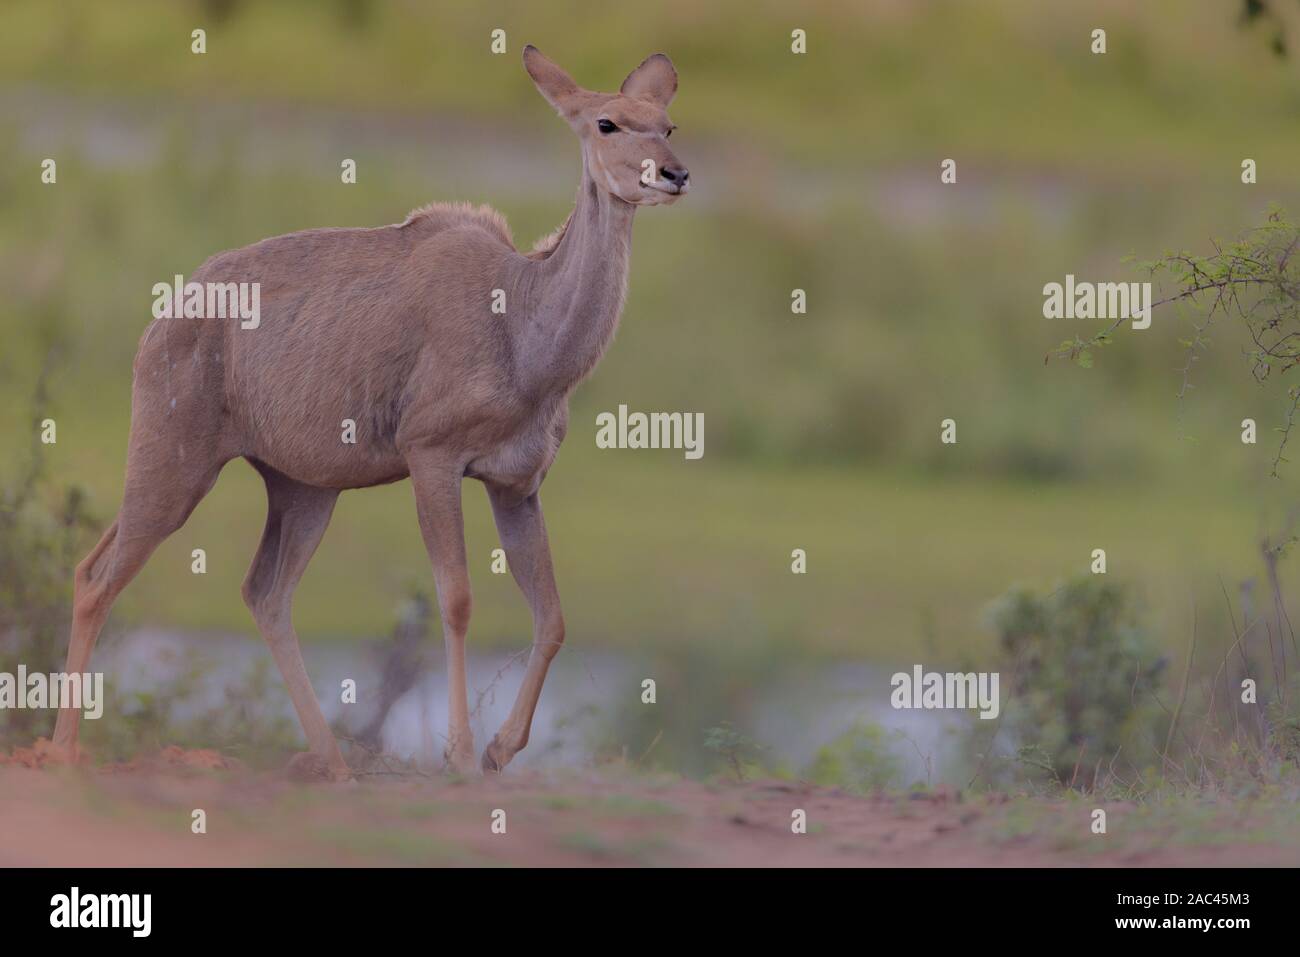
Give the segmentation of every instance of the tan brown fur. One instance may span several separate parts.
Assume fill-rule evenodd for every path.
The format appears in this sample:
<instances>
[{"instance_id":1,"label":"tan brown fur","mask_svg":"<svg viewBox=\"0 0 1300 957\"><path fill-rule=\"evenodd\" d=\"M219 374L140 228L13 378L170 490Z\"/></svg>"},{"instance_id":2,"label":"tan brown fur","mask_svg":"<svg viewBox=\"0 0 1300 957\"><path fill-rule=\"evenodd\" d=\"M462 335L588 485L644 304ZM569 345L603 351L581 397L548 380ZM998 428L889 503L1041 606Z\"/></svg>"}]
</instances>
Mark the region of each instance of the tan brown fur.
<instances>
[{"instance_id":1,"label":"tan brown fur","mask_svg":"<svg viewBox=\"0 0 1300 957\"><path fill-rule=\"evenodd\" d=\"M229 460L244 457L263 475L269 500L266 526L242 593L278 664L312 750L339 778L349 774L310 685L290 618L292 592L323 535L340 491L410 479L442 613L451 704L446 756L461 771L473 764L463 646L472 606L459 495L463 477L479 479L487 488L508 564L534 615L533 651L511 714L483 756L482 767L498 771L525 743L546 670L565 636L538 492L568 427L567 398L612 341L625 295L632 222L637 206L669 204L688 190L688 175L665 144L671 126L664 111L677 85L668 58L656 54L630 74L618 95L583 91L559 68L528 46L523 59L538 88L580 137L584 170L574 211L564 224L525 255L516 250L504 216L487 206L435 203L415 210L399 224L375 228L310 229L214 255L189 280L260 284L261 325L251 329L229 320L159 318L146 330L136 357L125 491L118 517L77 571L67 671L87 671L95 640L114 600L164 538L181 526ZM75 757L79 711L60 711L54 744ZM343 420L356 422L357 443L341 442ZM506 294L506 314L492 312L495 289ZM641 182L645 157L663 178ZM602 132L602 124L616 121L629 131Z\"/></svg>"}]
</instances>

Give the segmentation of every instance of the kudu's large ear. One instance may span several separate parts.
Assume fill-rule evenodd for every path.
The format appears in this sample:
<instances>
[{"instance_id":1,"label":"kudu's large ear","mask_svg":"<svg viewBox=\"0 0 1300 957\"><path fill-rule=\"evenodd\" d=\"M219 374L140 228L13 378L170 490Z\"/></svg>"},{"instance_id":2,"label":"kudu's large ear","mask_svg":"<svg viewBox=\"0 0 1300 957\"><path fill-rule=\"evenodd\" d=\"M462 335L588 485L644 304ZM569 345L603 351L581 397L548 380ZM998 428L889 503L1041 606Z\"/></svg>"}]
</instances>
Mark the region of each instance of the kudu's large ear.
<instances>
[{"instance_id":1,"label":"kudu's large ear","mask_svg":"<svg viewBox=\"0 0 1300 957\"><path fill-rule=\"evenodd\" d=\"M572 78L561 68L542 54L535 46L530 44L524 47L523 56L524 66L538 89L544 97L563 117L568 118L577 108L578 94L582 91Z\"/></svg>"},{"instance_id":2,"label":"kudu's large ear","mask_svg":"<svg viewBox=\"0 0 1300 957\"><path fill-rule=\"evenodd\" d=\"M666 108L674 97L677 89L677 74L673 65L668 57L659 52L650 56L628 75L620 88L620 92L625 95L648 100Z\"/></svg>"}]
</instances>

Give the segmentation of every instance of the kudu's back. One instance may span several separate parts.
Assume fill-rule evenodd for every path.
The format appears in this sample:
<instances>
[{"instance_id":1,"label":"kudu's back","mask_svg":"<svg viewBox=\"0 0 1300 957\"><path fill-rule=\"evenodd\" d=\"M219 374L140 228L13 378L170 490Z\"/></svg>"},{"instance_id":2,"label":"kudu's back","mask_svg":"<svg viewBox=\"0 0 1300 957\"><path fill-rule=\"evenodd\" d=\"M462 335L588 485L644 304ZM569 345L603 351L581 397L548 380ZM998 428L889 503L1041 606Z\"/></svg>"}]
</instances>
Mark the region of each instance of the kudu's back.
<instances>
[{"instance_id":1,"label":"kudu's back","mask_svg":"<svg viewBox=\"0 0 1300 957\"><path fill-rule=\"evenodd\" d=\"M369 229L316 229L272 238L209 258L187 281L200 284L257 283L259 312L255 325L235 318L158 318L145 333L135 362L134 415L184 416L194 442L216 443L222 460L247 455L307 484L338 488L364 487L404 478L407 470L399 448L404 421L435 429L463 425L460 400L497 388L511 350L506 327L490 320L491 291L509 257L518 257L508 237L480 216L438 216L425 210L400 225Z\"/></svg>"}]
</instances>

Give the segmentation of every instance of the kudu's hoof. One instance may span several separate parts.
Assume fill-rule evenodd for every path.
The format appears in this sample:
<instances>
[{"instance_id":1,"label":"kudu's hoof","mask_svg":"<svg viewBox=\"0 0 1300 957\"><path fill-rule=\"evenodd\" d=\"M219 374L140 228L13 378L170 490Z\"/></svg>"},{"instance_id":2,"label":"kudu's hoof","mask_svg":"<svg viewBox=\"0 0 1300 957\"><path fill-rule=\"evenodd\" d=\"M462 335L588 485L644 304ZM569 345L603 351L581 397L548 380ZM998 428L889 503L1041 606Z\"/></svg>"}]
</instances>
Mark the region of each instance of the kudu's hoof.
<instances>
[{"instance_id":1,"label":"kudu's hoof","mask_svg":"<svg viewBox=\"0 0 1300 957\"><path fill-rule=\"evenodd\" d=\"M77 744L58 744L45 738L41 738L36 741L31 749L17 749L14 757L25 757L30 755L31 761L31 766L74 766L82 762L82 755ZM18 752L25 752L22 756Z\"/></svg>"},{"instance_id":2,"label":"kudu's hoof","mask_svg":"<svg viewBox=\"0 0 1300 957\"><path fill-rule=\"evenodd\" d=\"M481 761L481 766L484 773L500 773L508 762L510 758L505 756L498 740L494 737L483 753Z\"/></svg>"},{"instance_id":3,"label":"kudu's hoof","mask_svg":"<svg viewBox=\"0 0 1300 957\"><path fill-rule=\"evenodd\" d=\"M473 774L475 770L475 762L472 750L463 752L454 753L450 751L444 751L444 768L447 773L468 776Z\"/></svg>"}]
</instances>

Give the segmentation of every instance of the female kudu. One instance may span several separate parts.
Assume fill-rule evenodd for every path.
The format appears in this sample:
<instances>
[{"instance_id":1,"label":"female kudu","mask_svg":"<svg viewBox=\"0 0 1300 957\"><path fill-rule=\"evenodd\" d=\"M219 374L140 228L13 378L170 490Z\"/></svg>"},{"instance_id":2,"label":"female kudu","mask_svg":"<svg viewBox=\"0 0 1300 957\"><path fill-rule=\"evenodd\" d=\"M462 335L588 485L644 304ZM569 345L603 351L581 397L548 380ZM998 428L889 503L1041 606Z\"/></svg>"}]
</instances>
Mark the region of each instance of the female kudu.
<instances>
[{"instance_id":1,"label":"female kudu","mask_svg":"<svg viewBox=\"0 0 1300 957\"><path fill-rule=\"evenodd\" d=\"M614 334L625 296L633 217L639 206L669 204L688 191L688 174L666 144L673 127L664 112L676 92L677 74L665 55L649 56L612 95L584 90L532 45L524 50L524 65L539 90L578 136L584 165L575 208L563 226L526 255L516 250L503 217L488 207L437 204L415 211L400 225L368 229L316 229L273 238L210 258L191 278L194 283L259 283L260 319L254 324L191 318L158 318L145 332L135 361L132 422L123 503L114 523L77 570L67 672L87 671L93 647L112 603L162 540L182 525L230 459L245 457L265 479L269 508L262 540L243 586L243 596L272 651L310 744L310 770L340 779L350 773L312 690L291 620L291 596L327 526L340 491L411 479L442 615L450 692L447 762L458 771L474 766L463 650L472 606L461 510L461 481L466 475L485 484L510 568L532 611L535 635L522 686L505 723L483 753L482 768L498 772L525 744L548 666L565 636L538 491L567 428L567 397L599 361ZM79 711L65 708L58 716L54 751L76 759ZM343 420L355 422L355 442L339 441Z\"/></svg>"}]
</instances>

